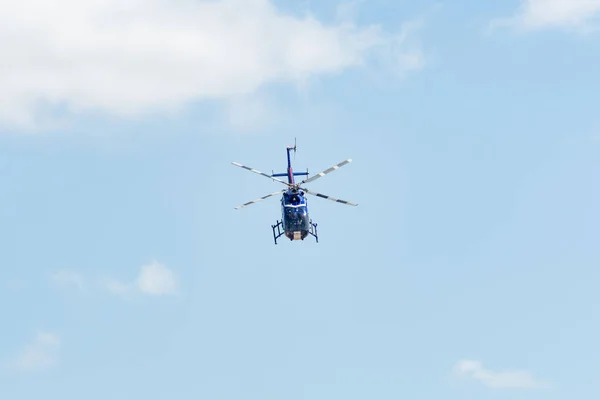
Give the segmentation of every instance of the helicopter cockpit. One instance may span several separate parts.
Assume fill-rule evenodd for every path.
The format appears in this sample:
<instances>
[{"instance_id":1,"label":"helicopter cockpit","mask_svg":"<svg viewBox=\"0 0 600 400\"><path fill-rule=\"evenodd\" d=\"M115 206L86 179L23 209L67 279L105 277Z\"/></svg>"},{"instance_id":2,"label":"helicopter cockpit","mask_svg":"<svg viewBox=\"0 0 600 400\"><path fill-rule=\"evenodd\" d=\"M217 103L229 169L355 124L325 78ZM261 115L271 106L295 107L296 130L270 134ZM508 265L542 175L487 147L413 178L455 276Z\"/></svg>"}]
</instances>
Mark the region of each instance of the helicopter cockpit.
<instances>
[{"instance_id":1,"label":"helicopter cockpit","mask_svg":"<svg viewBox=\"0 0 600 400\"><path fill-rule=\"evenodd\" d=\"M307 208L306 200L303 196L303 192L298 193L290 193L292 194L285 193L282 200L284 228L287 231L308 231L310 227Z\"/></svg>"}]
</instances>

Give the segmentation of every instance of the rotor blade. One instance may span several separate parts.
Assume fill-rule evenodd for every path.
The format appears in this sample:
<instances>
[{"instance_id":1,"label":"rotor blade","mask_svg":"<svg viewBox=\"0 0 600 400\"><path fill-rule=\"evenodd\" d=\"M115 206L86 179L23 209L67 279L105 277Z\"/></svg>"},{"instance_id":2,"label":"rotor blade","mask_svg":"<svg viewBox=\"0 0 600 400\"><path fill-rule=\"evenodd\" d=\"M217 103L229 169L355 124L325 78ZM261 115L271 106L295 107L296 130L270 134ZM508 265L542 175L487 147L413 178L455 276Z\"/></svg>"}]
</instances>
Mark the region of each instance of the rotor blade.
<instances>
[{"instance_id":1,"label":"rotor blade","mask_svg":"<svg viewBox=\"0 0 600 400\"><path fill-rule=\"evenodd\" d=\"M353 206L357 206L358 204L343 200L334 198L333 197L322 194L321 193L313 192L304 188L299 188L309 194L322 198L326 199L340 203L349 205Z\"/></svg>"},{"instance_id":2,"label":"rotor blade","mask_svg":"<svg viewBox=\"0 0 600 400\"><path fill-rule=\"evenodd\" d=\"M275 181L277 181L287 186L289 186L290 185L286 182L282 180L276 178L252 168L243 165L236 162L232 162L233 165L243 168L250 171L266 177Z\"/></svg>"},{"instance_id":3,"label":"rotor blade","mask_svg":"<svg viewBox=\"0 0 600 400\"><path fill-rule=\"evenodd\" d=\"M348 159L336 165L317 174L301 182L302 184L305 183L311 182L327 174L332 172L349 163L352 162L352 159Z\"/></svg>"},{"instance_id":4,"label":"rotor blade","mask_svg":"<svg viewBox=\"0 0 600 400\"><path fill-rule=\"evenodd\" d=\"M235 209L240 209L244 207L258 202L267 198L275 195L280 194L286 191L286 189L284 189L277 192L272 193L256 199L239 206L235 207Z\"/></svg>"}]
</instances>

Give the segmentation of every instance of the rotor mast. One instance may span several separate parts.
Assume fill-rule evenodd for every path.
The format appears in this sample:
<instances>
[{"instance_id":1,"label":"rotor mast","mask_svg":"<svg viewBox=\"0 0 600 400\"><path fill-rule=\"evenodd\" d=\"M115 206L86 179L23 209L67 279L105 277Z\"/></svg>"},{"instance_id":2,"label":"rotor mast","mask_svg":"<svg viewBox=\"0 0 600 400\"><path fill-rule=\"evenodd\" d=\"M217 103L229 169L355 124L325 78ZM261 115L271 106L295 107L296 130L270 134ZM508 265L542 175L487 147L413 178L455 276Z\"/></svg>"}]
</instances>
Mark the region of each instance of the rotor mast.
<instances>
[{"instance_id":1,"label":"rotor mast","mask_svg":"<svg viewBox=\"0 0 600 400\"><path fill-rule=\"evenodd\" d=\"M287 169L288 183L291 185L295 185L294 176L293 170L291 165L290 152L292 150L294 150L294 155L296 151L296 139L295 142L294 147L288 146L286 147L287 153L288 168Z\"/></svg>"},{"instance_id":2,"label":"rotor mast","mask_svg":"<svg viewBox=\"0 0 600 400\"><path fill-rule=\"evenodd\" d=\"M287 177L288 181L287 185L289 189L296 190L298 189L298 185L295 181L294 177L302 175L303 176L308 176L308 170L305 172L293 172L290 153L293 149L295 155L296 149L296 139L295 137L294 146L286 146L287 156L287 171L284 173L272 173L271 177L275 178L276 177Z\"/></svg>"}]
</instances>

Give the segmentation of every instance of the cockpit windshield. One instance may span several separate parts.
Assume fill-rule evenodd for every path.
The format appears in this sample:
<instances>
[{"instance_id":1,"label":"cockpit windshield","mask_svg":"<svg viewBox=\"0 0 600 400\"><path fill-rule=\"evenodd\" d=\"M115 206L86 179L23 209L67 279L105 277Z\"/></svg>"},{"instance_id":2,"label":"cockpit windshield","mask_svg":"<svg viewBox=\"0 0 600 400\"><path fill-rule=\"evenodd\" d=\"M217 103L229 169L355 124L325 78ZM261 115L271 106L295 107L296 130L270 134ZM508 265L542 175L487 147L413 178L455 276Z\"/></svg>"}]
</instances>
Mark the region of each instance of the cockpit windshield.
<instances>
[{"instance_id":1,"label":"cockpit windshield","mask_svg":"<svg viewBox=\"0 0 600 400\"><path fill-rule=\"evenodd\" d=\"M307 209L306 205L299 204L297 205L289 204L285 204L283 208L285 229L289 231L302 231L309 230L310 227Z\"/></svg>"}]
</instances>

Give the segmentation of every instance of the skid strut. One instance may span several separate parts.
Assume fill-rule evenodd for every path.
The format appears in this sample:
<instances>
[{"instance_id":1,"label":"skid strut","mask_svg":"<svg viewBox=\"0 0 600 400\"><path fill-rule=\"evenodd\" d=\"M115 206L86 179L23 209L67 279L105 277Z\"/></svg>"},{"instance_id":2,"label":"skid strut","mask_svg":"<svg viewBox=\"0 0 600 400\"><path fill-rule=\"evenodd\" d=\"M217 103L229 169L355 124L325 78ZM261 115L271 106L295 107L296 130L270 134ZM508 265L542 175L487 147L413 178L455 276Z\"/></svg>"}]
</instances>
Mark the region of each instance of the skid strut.
<instances>
[{"instance_id":1,"label":"skid strut","mask_svg":"<svg viewBox=\"0 0 600 400\"><path fill-rule=\"evenodd\" d=\"M282 221L277 220L277 223L274 225L272 225L274 240L276 246L277 244L277 239L283 235L283 231L282 233L281 228L283 226ZM276 227L277 229L277 234L276 231Z\"/></svg>"}]
</instances>

